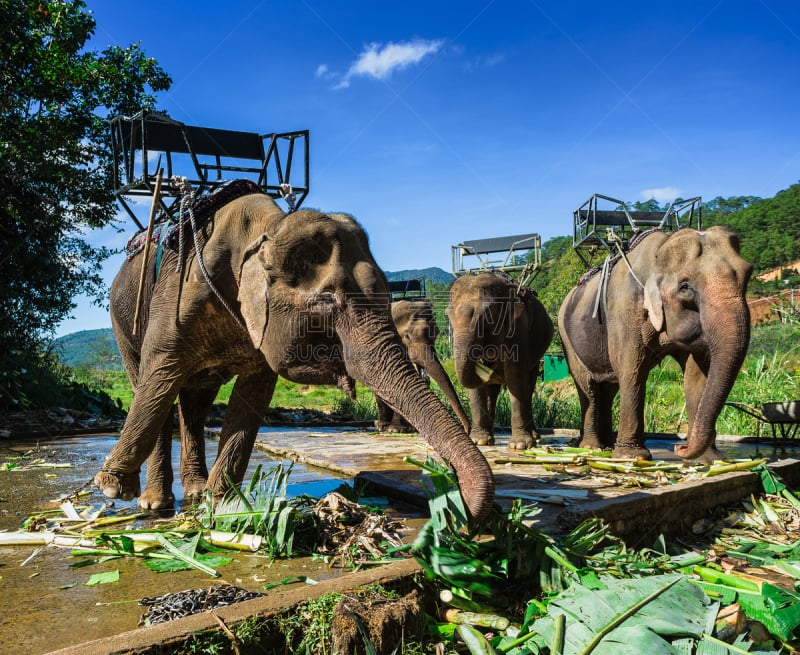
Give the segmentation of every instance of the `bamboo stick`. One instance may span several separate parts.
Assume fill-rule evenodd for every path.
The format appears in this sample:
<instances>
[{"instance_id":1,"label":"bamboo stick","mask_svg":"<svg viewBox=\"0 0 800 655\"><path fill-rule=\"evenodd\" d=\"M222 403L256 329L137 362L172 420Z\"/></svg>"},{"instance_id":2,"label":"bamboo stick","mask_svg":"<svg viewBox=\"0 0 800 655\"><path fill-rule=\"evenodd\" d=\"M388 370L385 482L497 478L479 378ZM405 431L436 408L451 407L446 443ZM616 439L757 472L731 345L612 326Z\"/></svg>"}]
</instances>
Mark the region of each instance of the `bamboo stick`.
<instances>
[{"instance_id":1,"label":"bamboo stick","mask_svg":"<svg viewBox=\"0 0 800 655\"><path fill-rule=\"evenodd\" d=\"M142 301L144 284L147 268L147 262L151 246L151 240L154 226L155 218L159 202L162 179L163 169L159 168L157 174L154 191L143 254L135 307L135 311L132 330L134 337L138 334L140 310Z\"/></svg>"}]
</instances>

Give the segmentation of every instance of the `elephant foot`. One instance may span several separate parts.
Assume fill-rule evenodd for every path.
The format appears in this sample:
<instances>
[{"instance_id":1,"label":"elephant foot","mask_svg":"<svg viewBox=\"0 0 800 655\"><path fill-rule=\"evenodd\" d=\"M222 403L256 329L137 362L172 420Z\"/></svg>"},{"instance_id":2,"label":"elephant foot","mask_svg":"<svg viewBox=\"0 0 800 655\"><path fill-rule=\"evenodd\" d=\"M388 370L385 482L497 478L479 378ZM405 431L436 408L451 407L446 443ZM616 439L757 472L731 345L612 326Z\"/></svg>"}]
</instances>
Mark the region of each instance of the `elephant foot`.
<instances>
[{"instance_id":1,"label":"elephant foot","mask_svg":"<svg viewBox=\"0 0 800 655\"><path fill-rule=\"evenodd\" d=\"M415 428L409 425L405 425L393 423L387 426L384 431L391 434L406 434L416 432Z\"/></svg>"},{"instance_id":2,"label":"elephant foot","mask_svg":"<svg viewBox=\"0 0 800 655\"><path fill-rule=\"evenodd\" d=\"M597 437L583 437L578 444L580 448L595 450L603 450L605 447Z\"/></svg>"},{"instance_id":3,"label":"elephant foot","mask_svg":"<svg viewBox=\"0 0 800 655\"><path fill-rule=\"evenodd\" d=\"M187 499L198 499L202 497L206 489L207 481L205 478L186 478L182 480L183 497Z\"/></svg>"},{"instance_id":4,"label":"elephant foot","mask_svg":"<svg viewBox=\"0 0 800 655\"><path fill-rule=\"evenodd\" d=\"M687 460L687 459L682 460L686 466L712 464L716 461L724 461L727 459L724 454L714 447L710 447L703 454L696 458ZM680 457L681 447L685 444L681 444L675 447L675 451Z\"/></svg>"},{"instance_id":5,"label":"elephant foot","mask_svg":"<svg viewBox=\"0 0 800 655\"><path fill-rule=\"evenodd\" d=\"M139 471L131 472L114 472L102 469L96 475L93 482L103 494L108 497L114 499L119 498L123 500L128 501L140 495L140 478Z\"/></svg>"},{"instance_id":6,"label":"elephant foot","mask_svg":"<svg viewBox=\"0 0 800 655\"><path fill-rule=\"evenodd\" d=\"M473 429L470 433L470 437L475 444L479 446L492 446L495 442L494 435L485 430L481 429Z\"/></svg>"},{"instance_id":7,"label":"elephant foot","mask_svg":"<svg viewBox=\"0 0 800 655\"><path fill-rule=\"evenodd\" d=\"M143 509L156 510L171 509L174 507L175 497L171 490L165 490L146 488L139 497L138 502L139 507Z\"/></svg>"},{"instance_id":8,"label":"elephant foot","mask_svg":"<svg viewBox=\"0 0 800 655\"><path fill-rule=\"evenodd\" d=\"M649 449L642 446L619 444L614 449L612 455L615 458L635 459L652 460L652 455Z\"/></svg>"},{"instance_id":9,"label":"elephant foot","mask_svg":"<svg viewBox=\"0 0 800 655\"><path fill-rule=\"evenodd\" d=\"M508 448L512 450L526 450L535 447L538 435L513 435L513 433L508 442Z\"/></svg>"}]
</instances>

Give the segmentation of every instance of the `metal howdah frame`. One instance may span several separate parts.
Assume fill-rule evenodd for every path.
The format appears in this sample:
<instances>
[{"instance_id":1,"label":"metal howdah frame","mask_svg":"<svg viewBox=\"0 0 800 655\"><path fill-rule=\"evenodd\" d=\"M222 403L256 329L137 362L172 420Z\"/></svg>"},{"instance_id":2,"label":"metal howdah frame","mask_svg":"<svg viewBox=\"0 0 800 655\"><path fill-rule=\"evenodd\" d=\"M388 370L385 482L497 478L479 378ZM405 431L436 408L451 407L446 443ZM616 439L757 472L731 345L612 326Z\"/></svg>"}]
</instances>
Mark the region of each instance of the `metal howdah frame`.
<instances>
[{"instance_id":1,"label":"metal howdah frame","mask_svg":"<svg viewBox=\"0 0 800 655\"><path fill-rule=\"evenodd\" d=\"M309 193L309 130L265 134L187 125L162 113L143 110L132 116L117 116L110 120L115 196L139 228L144 229L129 203L128 198L140 196L153 196L159 168L163 168L165 183L161 186L158 202L162 211L174 218L179 209L181 190L168 182L175 176L186 177L196 195L234 179L250 179L271 197L285 200L292 211L298 208Z\"/></svg>"}]
</instances>

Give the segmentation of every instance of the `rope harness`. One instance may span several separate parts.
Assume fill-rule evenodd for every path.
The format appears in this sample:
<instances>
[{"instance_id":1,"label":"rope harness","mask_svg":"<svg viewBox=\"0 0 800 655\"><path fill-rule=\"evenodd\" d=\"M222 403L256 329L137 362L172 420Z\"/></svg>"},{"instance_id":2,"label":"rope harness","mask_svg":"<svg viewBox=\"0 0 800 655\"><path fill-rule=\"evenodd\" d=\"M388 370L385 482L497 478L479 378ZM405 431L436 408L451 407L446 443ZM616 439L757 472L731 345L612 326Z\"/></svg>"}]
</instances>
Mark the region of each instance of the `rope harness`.
<instances>
[{"instance_id":1,"label":"rope harness","mask_svg":"<svg viewBox=\"0 0 800 655\"><path fill-rule=\"evenodd\" d=\"M178 224L179 236L178 261L175 272L181 274L184 260L184 226L183 215L188 214L191 227L196 259L200 270L207 284L222 305L242 329L247 333L247 328L215 285L206 267L203 259L199 233L194 211L194 190L187 177L173 176L171 183L181 191L181 198L179 220ZM183 283L183 275L180 279L181 290Z\"/></svg>"},{"instance_id":2,"label":"rope harness","mask_svg":"<svg viewBox=\"0 0 800 655\"><path fill-rule=\"evenodd\" d=\"M614 230L608 229L606 241L614 246L617 252L611 252L604 260L599 269L595 268L587 274L579 281L579 285L600 270L600 278L593 308L592 318L598 318L598 313L602 302L603 311L607 316L607 301L608 281L614 265L621 259L625 262L629 272L640 288L644 289L644 285L634 271L627 257L627 253L619 236ZM638 234L630 241L627 251L632 250L646 236L656 231L660 231L657 227Z\"/></svg>"}]
</instances>

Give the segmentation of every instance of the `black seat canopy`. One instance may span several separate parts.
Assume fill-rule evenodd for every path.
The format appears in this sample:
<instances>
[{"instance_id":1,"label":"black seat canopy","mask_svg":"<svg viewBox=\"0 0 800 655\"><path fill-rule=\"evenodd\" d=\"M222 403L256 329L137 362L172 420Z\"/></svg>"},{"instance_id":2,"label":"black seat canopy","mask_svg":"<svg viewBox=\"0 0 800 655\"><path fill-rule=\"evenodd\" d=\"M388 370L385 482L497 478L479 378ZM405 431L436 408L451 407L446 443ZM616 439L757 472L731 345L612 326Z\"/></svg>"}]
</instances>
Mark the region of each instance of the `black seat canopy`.
<instances>
[{"instance_id":1,"label":"black seat canopy","mask_svg":"<svg viewBox=\"0 0 800 655\"><path fill-rule=\"evenodd\" d=\"M234 179L250 179L273 198L287 198L291 209L298 208L309 192L309 135L308 130L267 134L187 125L164 114L144 110L133 116L118 116L110 120L112 148L114 160L115 195L137 224L141 226L124 196L153 196L159 166L164 169L165 182L161 190L162 198L173 198L171 205L159 198L162 209L172 215L178 205L174 200L181 192L168 183L175 175L186 177L196 193L210 189ZM303 161L295 162L296 156Z\"/></svg>"}]
</instances>

